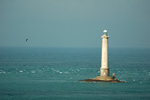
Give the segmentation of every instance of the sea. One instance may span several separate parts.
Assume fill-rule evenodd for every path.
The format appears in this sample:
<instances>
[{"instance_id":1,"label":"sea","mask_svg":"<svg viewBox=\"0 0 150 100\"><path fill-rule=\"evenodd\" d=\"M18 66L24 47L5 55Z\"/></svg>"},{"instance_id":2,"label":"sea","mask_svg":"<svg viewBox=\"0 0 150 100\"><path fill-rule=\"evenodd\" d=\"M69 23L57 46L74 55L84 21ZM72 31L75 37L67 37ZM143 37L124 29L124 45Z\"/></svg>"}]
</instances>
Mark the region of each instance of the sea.
<instances>
[{"instance_id":1,"label":"sea","mask_svg":"<svg viewBox=\"0 0 150 100\"><path fill-rule=\"evenodd\" d=\"M101 59L101 48L43 48L33 47L35 48L29 47L0 47L0 100L150 100L150 49L144 48L109 48L109 61L110 75L115 74L117 79L126 82L122 83L107 83L103 82L99 83L93 82L88 83L86 82L80 82L78 81L90 78L94 78L100 75Z\"/></svg>"}]
</instances>

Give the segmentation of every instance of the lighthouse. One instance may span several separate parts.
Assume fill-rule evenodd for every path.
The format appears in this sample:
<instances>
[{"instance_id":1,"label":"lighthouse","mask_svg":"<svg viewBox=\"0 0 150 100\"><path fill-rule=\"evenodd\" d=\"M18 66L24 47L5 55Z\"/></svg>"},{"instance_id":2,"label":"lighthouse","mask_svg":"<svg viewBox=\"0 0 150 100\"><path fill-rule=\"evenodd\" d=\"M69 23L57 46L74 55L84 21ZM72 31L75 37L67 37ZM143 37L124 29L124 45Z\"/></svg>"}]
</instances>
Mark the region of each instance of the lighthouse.
<instances>
[{"instance_id":1,"label":"lighthouse","mask_svg":"<svg viewBox=\"0 0 150 100\"><path fill-rule=\"evenodd\" d=\"M115 74L114 72L112 76L109 75L109 66L108 51L108 41L109 37L106 29L105 31L104 29L103 34L101 37L102 39L102 50L101 54L102 52L101 57L101 64L100 71L100 75L95 78L91 78L83 80L79 80L79 81L90 82L118 82L116 83L120 82L124 82L125 81L120 81L117 79L115 79Z\"/></svg>"},{"instance_id":2,"label":"lighthouse","mask_svg":"<svg viewBox=\"0 0 150 100\"><path fill-rule=\"evenodd\" d=\"M109 80L113 80L115 77L115 76L114 72L112 76L109 76L109 70L108 55L108 41L109 37L106 29L105 31L104 29L103 34L101 37L102 39L102 47L101 60L100 75L101 76L97 76L96 79L97 80L107 80L105 81Z\"/></svg>"}]
</instances>

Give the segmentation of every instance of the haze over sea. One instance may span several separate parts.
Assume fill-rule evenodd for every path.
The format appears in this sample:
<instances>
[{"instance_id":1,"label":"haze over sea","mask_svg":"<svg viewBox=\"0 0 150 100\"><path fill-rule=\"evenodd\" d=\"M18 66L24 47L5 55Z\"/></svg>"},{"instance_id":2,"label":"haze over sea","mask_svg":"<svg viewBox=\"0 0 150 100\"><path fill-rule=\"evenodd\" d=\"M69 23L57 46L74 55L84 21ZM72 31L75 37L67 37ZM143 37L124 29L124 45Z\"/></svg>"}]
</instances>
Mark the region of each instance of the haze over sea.
<instances>
[{"instance_id":1,"label":"haze over sea","mask_svg":"<svg viewBox=\"0 0 150 100\"><path fill-rule=\"evenodd\" d=\"M26 48L21 48L1 47L0 50L0 100L149 100L150 98L150 49L133 49L109 48L109 60L110 74L116 73L116 78L120 80L126 81L126 83L91 83L79 82L78 80L89 78L93 78L100 74L99 72L101 63L101 48Z\"/></svg>"},{"instance_id":2,"label":"haze over sea","mask_svg":"<svg viewBox=\"0 0 150 100\"><path fill-rule=\"evenodd\" d=\"M0 0L0 100L150 100L150 26L150 0ZM89 78L94 78L100 75L101 59L101 49L102 45L101 37L105 28L108 32L109 38L109 62L110 74L115 73L117 79L127 81L124 83L90 83L80 82L77 80L83 80Z\"/></svg>"}]
</instances>

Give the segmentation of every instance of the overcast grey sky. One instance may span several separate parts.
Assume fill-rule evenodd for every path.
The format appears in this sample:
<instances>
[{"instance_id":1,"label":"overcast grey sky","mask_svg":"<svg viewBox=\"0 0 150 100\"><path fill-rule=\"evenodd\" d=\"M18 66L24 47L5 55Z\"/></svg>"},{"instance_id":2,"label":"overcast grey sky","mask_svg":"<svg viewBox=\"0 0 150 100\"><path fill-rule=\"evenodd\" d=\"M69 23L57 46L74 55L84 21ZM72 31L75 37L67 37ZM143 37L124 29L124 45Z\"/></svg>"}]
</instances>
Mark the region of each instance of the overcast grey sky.
<instances>
[{"instance_id":1,"label":"overcast grey sky","mask_svg":"<svg viewBox=\"0 0 150 100\"><path fill-rule=\"evenodd\" d=\"M27 47L88 47L88 48L92 47L97 48L101 47L101 35L103 34L103 30L107 29L110 37L109 40L109 46L116 48L150 48L150 0L0 0L0 46ZM29 39L26 43L25 40L27 38Z\"/></svg>"}]
</instances>

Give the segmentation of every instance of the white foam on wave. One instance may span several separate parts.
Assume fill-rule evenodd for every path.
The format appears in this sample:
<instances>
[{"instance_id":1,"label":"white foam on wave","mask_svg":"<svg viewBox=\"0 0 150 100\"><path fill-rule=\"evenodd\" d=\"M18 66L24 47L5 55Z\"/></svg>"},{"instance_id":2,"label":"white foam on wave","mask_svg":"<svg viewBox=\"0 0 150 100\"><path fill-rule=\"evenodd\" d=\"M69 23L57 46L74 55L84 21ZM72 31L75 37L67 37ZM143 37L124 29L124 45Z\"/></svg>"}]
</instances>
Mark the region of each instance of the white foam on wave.
<instances>
[{"instance_id":1,"label":"white foam on wave","mask_svg":"<svg viewBox=\"0 0 150 100\"><path fill-rule=\"evenodd\" d=\"M132 81L137 81L135 79Z\"/></svg>"},{"instance_id":2,"label":"white foam on wave","mask_svg":"<svg viewBox=\"0 0 150 100\"><path fill-rule=\"evenodd\" d=\"M53 68L51 68L52 70L58 73L62 74L63 72L60 71Z\"/></svg>"},{"instance_id":3,"label":"white foam on wave","mask_svg":"<svg viewBox=\"0 0 150 100\"><path fill-rule=\"evenodd\" d=\"M18 71L21 73L24 71L22 70Z\"/></svg>"},{"instance_id":4,"label":"white foam on wave","mask_svg":"<svg viewBox=\"0 0 150 100\"><path fill-rule=\"evenodd\" d=\"M31 73L36 73L36 70L32 70Z\"/></svg>"},{"instance_id":5,"label":"white foam on wave","mask_svg":"<svg viewBox=\"0 0 150 100\"><path fill-rule=\"evenodd\" d=\"M68 74L70 72L65 72L63 73Z\"/></svg>"},{"instance_id":6,"label":"white foam on wave","mask_svg":"<svg viewBox=\"0 0 150 100\"><path fill-rule=\"evenodd\" d=\"M5 74L7 72L4 71L0 71L0 74Z\"/></svg>"},{"instance_id":7,"label":"white foam on wave","mask_svg":"<svg viewBox=\"0 0 150 100\"><path fill-rule=\"evenodd\" d=\"M62 72L58 72L61 74L62 74Z\"/></svg>"}]
</instances>

